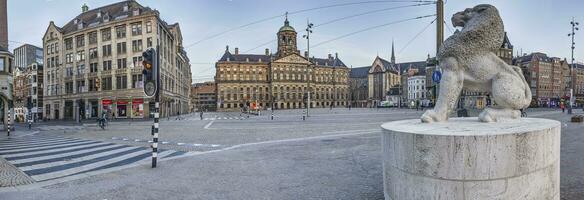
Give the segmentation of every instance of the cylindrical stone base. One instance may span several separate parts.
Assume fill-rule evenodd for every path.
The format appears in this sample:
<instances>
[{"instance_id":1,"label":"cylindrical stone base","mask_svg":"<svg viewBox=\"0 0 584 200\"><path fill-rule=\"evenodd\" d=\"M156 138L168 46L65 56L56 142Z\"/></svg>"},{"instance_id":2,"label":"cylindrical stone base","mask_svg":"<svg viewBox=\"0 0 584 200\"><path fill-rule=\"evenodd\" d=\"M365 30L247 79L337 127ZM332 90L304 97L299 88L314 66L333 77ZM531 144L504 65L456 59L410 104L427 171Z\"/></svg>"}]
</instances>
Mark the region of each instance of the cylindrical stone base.
<instances>
[{"instance_id":1,"label":"cylindrical stone base","mask_svg":"<svg viewBox=\"0 0 584 200\"><path fill-rule=\"evenodd\" d=\"M560 166L560 135L561 123L553 120L530 118L522 118L512 122L486 123L479 122L477 118L452 118L446 123L421 123L419 119L388 122L382 125L383 165L384 191L385 199L394 200L442 199L447 200L489 200L493 199L510 200L530 199L559 200Z\"/></svg>"}]
</instances>

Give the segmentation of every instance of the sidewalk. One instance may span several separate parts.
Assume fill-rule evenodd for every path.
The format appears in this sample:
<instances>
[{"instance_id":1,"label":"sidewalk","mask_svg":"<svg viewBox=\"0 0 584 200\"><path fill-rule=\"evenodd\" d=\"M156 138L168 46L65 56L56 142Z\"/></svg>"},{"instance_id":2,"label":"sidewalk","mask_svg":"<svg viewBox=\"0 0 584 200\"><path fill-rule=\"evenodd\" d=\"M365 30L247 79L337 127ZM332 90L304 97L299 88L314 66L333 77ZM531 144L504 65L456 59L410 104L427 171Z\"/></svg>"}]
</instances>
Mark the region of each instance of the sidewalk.
<instances>
[{"instance_id":1,"label":"sidewalk","mask_svg":"<svg viewBox=\"0 0 584 200\"><path fill-rule=\"evenodd\" d=\"M2 157L0 155L0 188L5 187L9 187L34 183L33 179L11 164ZM10 144L12 140L18 139L20 137L24 136L38 133L39 131L29 130L22 126L16 124L15 131L11 131L11 136L7 136L6 131L0 132L0 149L3 145Z\"/></svg>"}]
</instances>

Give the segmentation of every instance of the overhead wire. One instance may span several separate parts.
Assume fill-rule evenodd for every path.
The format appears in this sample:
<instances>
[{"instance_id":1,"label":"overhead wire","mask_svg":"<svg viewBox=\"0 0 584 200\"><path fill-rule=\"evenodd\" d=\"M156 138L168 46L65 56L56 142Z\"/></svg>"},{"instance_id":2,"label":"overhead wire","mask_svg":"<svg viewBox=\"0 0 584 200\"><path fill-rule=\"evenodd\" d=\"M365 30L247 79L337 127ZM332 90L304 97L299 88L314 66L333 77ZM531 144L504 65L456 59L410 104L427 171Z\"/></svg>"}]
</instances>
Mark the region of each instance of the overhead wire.
<instances>
[{"instance_id":1,"label":"overhead wire","mask_svg":"<svg viewBox=\"0 0 584 200\"><path fill-rule=\"evenodd\" d=\"M405 46L402 47L398 53L399 54L401 54L408 46L424 32L438 19L436 18L433 20L427 25L411 39L407 42Z\"/></svg>"},{"instance_id":2,"label":"overhead wire","mask_svg":"<svg viewBox=\"0 0 584 200\"><path fill-rule=\"evenodd\" d=\"M317 10L338 7L353 5L367 4L376 3L382 3L405 2L410 2L425 3L436 2L434 1L410 0L377 0L375 1L365 1L346 3L334 4L317 7L289 12L285 14L282 14L264 18L242 25L232 28L225 30L225 31L208 36L193 43L185 46L185 48L189 48L195 45L199 44L203 42L226 34L249 26L267 21L285 16L286 14L291 15Z\"/></svg>"},{"instance_id":3,"label":"overhead wire","mask_svg":"<svg viewBox=\"0 0 584 200\"><path fill-rule=\"evenodd\" d=\"M368 11L343 17L338 18L334 19L315 25L314 28L323 26L340 21L352 18L361 16L380 12L385 11L399 9L404 8L421 6L434 4L437 2L433 1L430 1L430 2L414 4L402 6L392 7L373 10ZM272 43L278 40L274 39L273 39L269 41L261 44L243 52L243 53L247 53L252 51L256 49Z\"/></svg>"},{"instance_id":4,"label":"overhead wire","mask_svg":"<svg viewBox=\"0 0 584 200\"><path fill-rule=\"evenodd\" d=\"M363 32L383 27L391 25L405 22L410 21L426 18L436 16L436 14L431 14L433 15L427 15L411 18L400 20L395 21L387 23L369 27L362 29L333 38L316 44L311 46L311 48L314 48L333 41L337 40L354 35Z\"/></svg>"}]
</instances>

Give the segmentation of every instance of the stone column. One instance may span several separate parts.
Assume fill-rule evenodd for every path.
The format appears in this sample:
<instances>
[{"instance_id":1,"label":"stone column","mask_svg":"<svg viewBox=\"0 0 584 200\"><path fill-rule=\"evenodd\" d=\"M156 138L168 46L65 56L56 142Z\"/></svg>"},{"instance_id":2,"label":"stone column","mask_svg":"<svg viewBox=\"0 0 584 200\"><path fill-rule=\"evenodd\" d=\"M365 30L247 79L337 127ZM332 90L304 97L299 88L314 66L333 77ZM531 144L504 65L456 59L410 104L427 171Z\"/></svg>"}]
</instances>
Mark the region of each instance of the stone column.
<instances>
[{"instance_id":1,"label":"stone column","mask_svg":"<svg viewBox=\"0 0 584 200\"><path fill-rule=\"evenodd\" d=\"M389 122L382 125L384 186L385 199L398 200L418 199L479 200L486 199L559 199L560 167L560 122L546 119L524 118L511 122L489 123L478 122L478 118L452 118L446 123L421 123L419 119Z\"/></svg>"}]
</instances>

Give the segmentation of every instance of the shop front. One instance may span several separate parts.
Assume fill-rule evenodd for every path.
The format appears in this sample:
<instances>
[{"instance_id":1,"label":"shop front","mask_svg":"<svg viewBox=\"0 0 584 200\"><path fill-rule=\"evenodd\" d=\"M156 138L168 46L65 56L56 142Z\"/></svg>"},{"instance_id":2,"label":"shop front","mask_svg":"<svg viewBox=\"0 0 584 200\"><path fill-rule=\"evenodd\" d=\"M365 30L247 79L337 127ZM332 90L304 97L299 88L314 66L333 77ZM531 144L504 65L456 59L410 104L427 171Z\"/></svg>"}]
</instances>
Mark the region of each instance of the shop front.
<instances>
[{"instance_id":1,"label":"shop front","mask_svg":"<svg viewBox=\"0 0 584 200\"><path fill-rule=\"evenodd\" d=\"M98 100L96 99L93 99L89 100L89 108L88 115L89 113L89 118L97 118L98 116L98 111L99 107Z\"/></svg>"},{"instance_id":2,"label":"shop front","mask_svg":"<svg viewBox=\"0 0 584 200\"><path fill-rule=\"evenodd\" d=\"M144 118L144 103L143 99L132 99L132 113L131 111L132 118Z\"/></svg>"},{"instance_id":3,"label":"shop front","mask_svg":"<svg viewBox=\"0 0 584 200\"><path fill-rule=\"evenodd\" d=\"M106 115L108 118L112 118L113 115L112 108L113 101L110 99L103 99L102 102L102 112L106 113Z\"/></svg>"},{"instance_id":4,"label":"shop front","mask_svg":"<svg viewBox=\"0 0 584 200\"><path fill-rule=\"evenodd\" d=\"M127 118L128 116L128 100L122 99L118 99L116 103L117 111L117 118Z\"/></svg>"}]
</instances>

